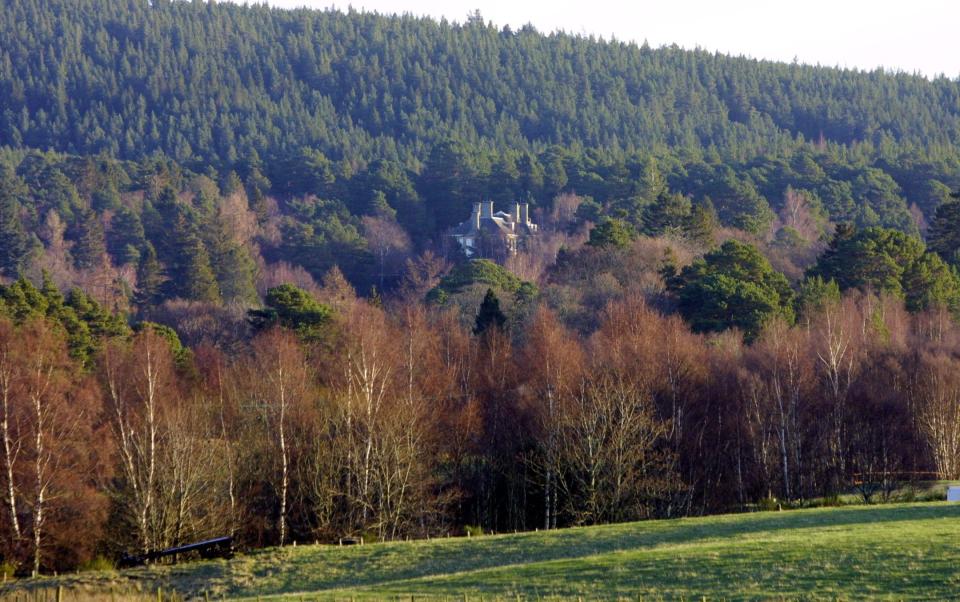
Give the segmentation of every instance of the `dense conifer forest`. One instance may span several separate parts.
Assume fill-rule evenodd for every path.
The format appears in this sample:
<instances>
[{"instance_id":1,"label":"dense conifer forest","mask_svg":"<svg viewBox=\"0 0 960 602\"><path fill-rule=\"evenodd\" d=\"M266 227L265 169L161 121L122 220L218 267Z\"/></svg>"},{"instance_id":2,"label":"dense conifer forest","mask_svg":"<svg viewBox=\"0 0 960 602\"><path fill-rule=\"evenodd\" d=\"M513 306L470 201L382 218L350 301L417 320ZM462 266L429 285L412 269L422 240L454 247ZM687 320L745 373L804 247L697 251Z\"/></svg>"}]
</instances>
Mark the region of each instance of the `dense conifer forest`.
<instances>
[{"instance_id":1,"label":"dense conifer forest","mask_svg":"<svg viewBox=\"0 0 960 602\"><path fill-rule=\"evenodd\" d=\"M854 490L872 502L907 480L960 477L960 124L960 80L767 62L710 53L494 26L475 13L459 24L414 17L158 0L2 0L0 9L0 572L50 571L225 533L251 547L352 536L393 539L470 531L529 529L817 503ZM483 200L502 210L527 202L538 231L514 255L469 261L449 234Z\"/></svg>"}]
</instances>

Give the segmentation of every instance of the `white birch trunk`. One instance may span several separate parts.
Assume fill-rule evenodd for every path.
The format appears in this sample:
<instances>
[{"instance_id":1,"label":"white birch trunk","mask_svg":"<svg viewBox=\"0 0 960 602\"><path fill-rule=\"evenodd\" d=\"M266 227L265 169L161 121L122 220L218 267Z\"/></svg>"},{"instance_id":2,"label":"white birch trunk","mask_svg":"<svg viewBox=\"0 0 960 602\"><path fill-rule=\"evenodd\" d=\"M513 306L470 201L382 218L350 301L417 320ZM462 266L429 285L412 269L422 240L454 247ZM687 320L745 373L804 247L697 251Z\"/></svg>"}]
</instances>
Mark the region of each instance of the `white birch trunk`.
<instances>
[{"instance_id":1,"label":"white birch trunk","mask_svg":"<svg viewBox=\"0 0 960 602\"><path fill-rule=\"evenodd\" d=\"M11 530L15 539L19 541L22 536L17 510L17 503L16 488L14 478L14 467L19 449L19 443L14 443L10 425L12 377L7 361L6 352L0 361L1 368L0 373L0 389L2 389L2 434L4 450L4 467L7 481L6 500L11 522Z\"/></svg>"}]
</instances>

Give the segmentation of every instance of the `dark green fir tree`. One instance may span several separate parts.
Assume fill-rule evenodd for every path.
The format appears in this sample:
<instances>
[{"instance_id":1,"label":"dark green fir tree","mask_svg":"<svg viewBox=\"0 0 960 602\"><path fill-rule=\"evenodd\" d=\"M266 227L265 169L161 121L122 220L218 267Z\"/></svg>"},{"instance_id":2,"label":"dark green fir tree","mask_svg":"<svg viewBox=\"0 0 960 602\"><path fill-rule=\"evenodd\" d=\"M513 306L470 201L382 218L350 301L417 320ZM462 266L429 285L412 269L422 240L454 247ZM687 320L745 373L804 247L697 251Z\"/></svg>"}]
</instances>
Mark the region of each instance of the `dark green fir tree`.
<instances>
[{"instance_id":1,"label":"dark green fir tree","mask_svg":"<svg viewBox=\"0 0 960 602\"><path fill-rule=\"evenodd\" d=\"M140 259L137 274L137 289L135 295L135 302L142 308L147 308L156 304L161 300L163 287L166 280L162 266L158 259L156 251L152 244L146 243L145 250Z\"/></svg>"},{"instance_id":2,"label":"dark green fir tree","mask_svg":"<svg viewBox=\"0 0 960 602\"><path fill-rule=\"evenodd\" d=\"M488 288L475 320L474 334L481 335L487 331L492 327L498 330L502 330L506 322L506 317L500 307L500 302L493 290Z\"/></svg>"},{"instance_id":3,"label":"dark green fir tree","mask_svg":"<svg viewBox=\"0 0 960 602\"><path fill-rule=\"evenodd\" d=\"M23 184L10 169L0 168L0 274L9 277L16 277L22 267L29 250L28 241L20 216L20 204L18 198L25 195L26 189Z\"/></svg>"}]
</instances>

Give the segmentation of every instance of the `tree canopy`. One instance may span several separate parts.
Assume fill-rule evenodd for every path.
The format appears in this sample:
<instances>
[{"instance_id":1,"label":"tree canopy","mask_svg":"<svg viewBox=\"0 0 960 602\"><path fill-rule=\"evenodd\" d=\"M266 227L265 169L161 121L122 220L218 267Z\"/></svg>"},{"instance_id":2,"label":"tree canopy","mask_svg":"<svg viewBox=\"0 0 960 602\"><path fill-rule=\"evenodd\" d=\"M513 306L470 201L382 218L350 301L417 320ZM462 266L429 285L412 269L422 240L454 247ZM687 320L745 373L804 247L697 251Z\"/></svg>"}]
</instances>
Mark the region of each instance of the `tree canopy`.
<instances>
[{"instance_id":1,"label":"tree canopy","mask_svg":"<svg viewBox=\"0 0 960 602\"><path fill-rule=\"evenodd\" d=\"M307 292L291 284L286 284L267 290L264 309L250 310L250 320L256 330L263 330L275 325L293 330L306 340L317 340L323 336L325 327L329 324L333 316L331 308L319 302Z\"/></svg>"},{"instance_id":2,"label":"tree canopy","mask_svg":"<svg viewBox=\"0 0 960 602\"><path fill-rule=\"evenodd\" d=\"M696 332L716 332L731 328L740 328L748 340L757 337L763 328L772 318L780 317L791 323L794 318L793 300L794 294L786 278L772 268L768 260L753 246L731 240L681 271L671 284L676 293L680 310Z\"/></svg>"},{"instance_id":3,"label":"tree canopy","mask_svg":"<svg viewBox=\"0 0 960 602\"><path fill-rule=\"evenodd\" d=\"M880 228L868 228L860 231L841 225L837 230L829 248L810 271L810 275L834 281L842 291L853 288L893 294L906 300L908 309L918 311L940 306L956 310L960 305L960 281L955 268L949 265L937 254L927 251L921 240L895 230Z\"/></svg>"}]
</instances>

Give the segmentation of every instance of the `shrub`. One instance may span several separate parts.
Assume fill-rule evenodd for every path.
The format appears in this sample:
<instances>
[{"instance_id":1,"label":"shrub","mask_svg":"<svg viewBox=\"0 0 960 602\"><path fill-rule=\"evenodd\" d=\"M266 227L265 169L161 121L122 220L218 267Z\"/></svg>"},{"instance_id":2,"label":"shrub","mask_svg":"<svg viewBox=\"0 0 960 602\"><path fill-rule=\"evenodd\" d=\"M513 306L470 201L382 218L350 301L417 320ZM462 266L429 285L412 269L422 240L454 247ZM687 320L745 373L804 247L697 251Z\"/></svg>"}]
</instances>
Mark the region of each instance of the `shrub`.
<instances>
[{"instance_id":1,"label":"shrub","mask_svg":"<svg viewBox=\"0 0 960 602\"><path fill-rule=\"evenodd\" d=\"M0 578L4 582L10 580L14 577L16 569L16 565L10 561L5 561L0 564Z\"/></svg>"},{"instance_id":2,"label":"shrub","mask_svg":"<svg viewBox=\"0 0 960 602\"><path fill-rule=\"evenodd\" d=\"M79 569L81 571L111 571L116 570L116 566L113 560L98 554L95 558L86 561L80 564Z\"/></svg>"}]
</instances>

